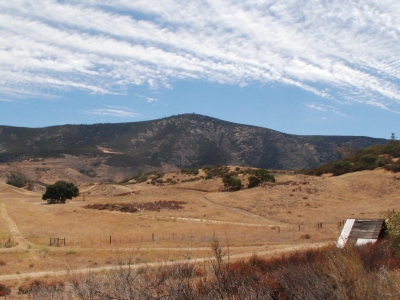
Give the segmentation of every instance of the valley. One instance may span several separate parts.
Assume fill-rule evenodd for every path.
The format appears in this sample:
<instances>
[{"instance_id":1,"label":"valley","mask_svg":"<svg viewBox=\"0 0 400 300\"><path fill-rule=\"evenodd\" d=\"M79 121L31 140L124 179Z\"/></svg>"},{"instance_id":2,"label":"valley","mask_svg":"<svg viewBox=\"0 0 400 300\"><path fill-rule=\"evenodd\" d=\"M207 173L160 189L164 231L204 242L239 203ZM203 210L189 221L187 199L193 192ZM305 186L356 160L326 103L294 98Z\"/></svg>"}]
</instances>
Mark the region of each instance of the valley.
<instances>
[{"instance_id":1,"label":"valley","mask_svg":"<svg viewBox=\"0 0 400 300\"><path fill-rule=\"evenodd\" d=\"M194 261L208 261L212 256L210 245L215 237L223 246L225 258L237 259L248 257L255 253L269 257L286 251L308 247L314 247L333 243L337 238L341 229L340 221L350 218L378 218L384 211L400 209L399 176L394 173L379 169L346 174L336 177L325 175L320 177L308 176L287 171L275 171L276 183L268 183L264 186L232 192L222 192L223 183L220 178L205 180L201 169L198 175L186 174L179 171L165 173L158 184L151 184L151 180L140 183L80 183L80 196L64 204L49 205L41 199L41 192L15 188L0 182L0 201L1 205L0 230L1 258L6 264L0 267L0 281L15 282L38 276L66 275L66 270L71 269L81 272L129 264L140 266L189 260ZM87 204L137 203L141 205L161 201L181 201L182 209L139 210L134 213L84 208ZM49 246L50 238L65 238L65 245ZM230 166L232 171L242 167ZM180 183L169 184L173 179ZM6 245L9 238L12 244Z\"/></svg>"}]
</instances>

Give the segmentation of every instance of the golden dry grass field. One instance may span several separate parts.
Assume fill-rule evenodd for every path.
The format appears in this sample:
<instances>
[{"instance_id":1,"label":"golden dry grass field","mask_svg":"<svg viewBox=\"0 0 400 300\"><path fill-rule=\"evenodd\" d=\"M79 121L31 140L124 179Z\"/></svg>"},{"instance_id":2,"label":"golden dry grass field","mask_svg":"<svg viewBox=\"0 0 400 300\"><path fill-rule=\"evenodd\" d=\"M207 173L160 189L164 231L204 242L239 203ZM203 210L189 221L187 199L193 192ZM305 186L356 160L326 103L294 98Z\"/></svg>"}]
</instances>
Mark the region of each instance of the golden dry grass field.
<instances>
[{"instance_id":1,"label":"golden dry grass field","mask_svg":"<svg viewBox=\"0 0 400 300\"><path fill-rule=\"evenodd\" d=\"M208 258L211 254L210 243L215 235L232 257L256 253L272 255L271 250L284 251L297 246L310 246L336 241L340 230L339 222L348 218L377 218L386 210L400 209L400 175L381 170L352 173L337 177L313 177L282 172L275 173L278 184L232 192L218 192L222 186L222 179L196 180L201 175L183 175L178 172L165 174L163 179L172 178L180 182L190 179L195 180L171 185L154 185L146 183L132 184L103 184L89 183L80 185L80 196L64 204L49 205L41 199L41 194L0 183L0 260L4 262L0 267L0 282L19 282L38 275L51 277L54 272L68 269L97 268L127 263L130 258L134 264L175 261L185 259ZM181 210L139 211L133 214L116 211L85 209L85 205L92 204L167 201L186 201ZM66 246L49 246L50 238L65 238ZM9 238L12 244L5 247ZM322 228L318 228L318 223L322 223Z\"/></svg>"}]
</instances>

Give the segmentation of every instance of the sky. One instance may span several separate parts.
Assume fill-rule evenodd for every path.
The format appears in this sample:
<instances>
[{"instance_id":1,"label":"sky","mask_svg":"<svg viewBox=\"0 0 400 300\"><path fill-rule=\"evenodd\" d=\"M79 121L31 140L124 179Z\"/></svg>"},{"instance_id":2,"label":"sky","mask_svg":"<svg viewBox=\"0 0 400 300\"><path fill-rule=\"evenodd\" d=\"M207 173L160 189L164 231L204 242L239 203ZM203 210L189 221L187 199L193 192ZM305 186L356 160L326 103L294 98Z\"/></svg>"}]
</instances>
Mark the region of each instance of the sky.
<instances>
[{"instance_id":1,"label":"sky","mask_svg":"<svg viewBox=\"0 0 400 300\"><path fill-rule=\"evenodd\" d=\"M264 127L291 134L308 135L356 135L387 138L393 133L400 135L400 1L340 0L319 1L309 0L191 0L78 0L14 0L0 2L0 125L28 127L41 127L53 125L134 122L161 118L184 113L197 113L233 122Z\"/></svg>"}]
</instances>

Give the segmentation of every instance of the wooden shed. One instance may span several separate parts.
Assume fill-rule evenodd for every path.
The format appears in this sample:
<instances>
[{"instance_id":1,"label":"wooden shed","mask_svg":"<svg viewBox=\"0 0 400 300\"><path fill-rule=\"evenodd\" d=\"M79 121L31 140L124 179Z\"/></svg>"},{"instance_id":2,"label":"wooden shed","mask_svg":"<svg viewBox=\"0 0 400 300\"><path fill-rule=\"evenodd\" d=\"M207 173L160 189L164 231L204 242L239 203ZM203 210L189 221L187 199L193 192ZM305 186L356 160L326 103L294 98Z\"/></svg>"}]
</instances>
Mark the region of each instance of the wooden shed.
<instances>
[{"instance_id":1,"label":"wooden shed","mask_svg":"<svg viewBox=\"0 0 400 300\"><path fill-rule=\"evenodd\" d=\"M337 243L338 247L343 247L348 242L349 242L355 245L363 245L369 243L374 243L380 238L384 237L386 230L386 224L385 219L347 219L345 224L340 235Z\"/></svg>"}]
</instances>

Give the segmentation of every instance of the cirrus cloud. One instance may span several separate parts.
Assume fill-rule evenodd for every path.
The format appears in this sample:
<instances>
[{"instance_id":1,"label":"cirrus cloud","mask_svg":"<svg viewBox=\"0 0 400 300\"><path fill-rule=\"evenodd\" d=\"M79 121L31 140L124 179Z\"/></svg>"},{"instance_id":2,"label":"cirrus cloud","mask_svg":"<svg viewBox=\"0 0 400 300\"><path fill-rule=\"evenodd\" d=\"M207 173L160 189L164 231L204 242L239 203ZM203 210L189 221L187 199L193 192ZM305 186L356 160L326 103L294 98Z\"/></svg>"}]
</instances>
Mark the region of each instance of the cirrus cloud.
<instances>
[{"instance_id":1,"label":"cirrus cloud","mask_svg":"<svg viewBox=\"0 0 400 300\"><path fill-rule=\"evenodd\" d=\"M0 95L7 96L35 93L39 94L78 89L97 94L124 93L131 85L170 86L177 80L198 80L239 85L273 83L295 86L323 97L345 103L357 102L396 111L400 103L400 63L398 51L400 27L400 4L395 1L354 1L336 0L332 1L222 0L199 0L195 1L165 0L155 2L140 0L135 1L119 0L45 1L15 0L0 2ZM156 100L148 98L149 103Z\"/></svg>"},{"instance_id":2,"label":"cirrus cloud","mask_svg":"<svg viewBox=\"0 0 400 300\"><path fill-rule=\"evenodd\" d=\"M141 116L140 114L135 112L131 109L127 107L113 106L105 106L108 108L99 108L86 111L84 111L85 114L101 116L108 116L124 118L136 118Z\"/></svg>"}]
</instances>

